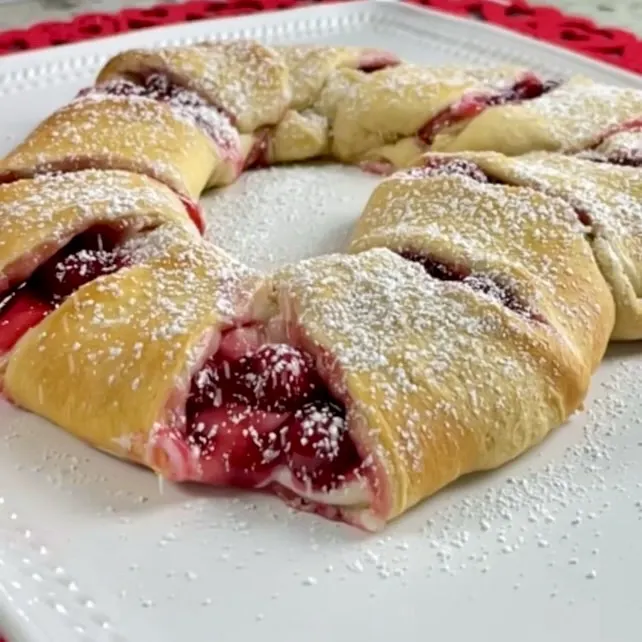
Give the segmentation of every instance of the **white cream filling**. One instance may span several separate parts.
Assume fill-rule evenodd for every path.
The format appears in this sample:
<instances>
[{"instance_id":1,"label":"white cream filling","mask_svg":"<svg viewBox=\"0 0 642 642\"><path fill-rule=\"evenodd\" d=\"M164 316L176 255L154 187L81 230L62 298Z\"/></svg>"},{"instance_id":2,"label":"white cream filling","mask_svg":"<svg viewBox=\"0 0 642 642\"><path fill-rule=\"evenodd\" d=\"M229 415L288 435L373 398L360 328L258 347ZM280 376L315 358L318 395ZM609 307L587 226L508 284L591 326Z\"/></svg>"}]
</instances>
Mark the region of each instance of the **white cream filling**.
<instances>
[{"instance_id":1,"label":"white cream filling","mask_svg":"<svg viewBox=\"0 0 642 642\"><path fill-rule=\"evenodd\" d=\"M364 478L358 478L346 483L340 487L325 491L316 491L310 488L302 489L288 468L282 465L274 470L265 484L277 483L304 499L316 503L337 506L368 506L371 500L367 482Z\"/></svg>"}]
</instances>

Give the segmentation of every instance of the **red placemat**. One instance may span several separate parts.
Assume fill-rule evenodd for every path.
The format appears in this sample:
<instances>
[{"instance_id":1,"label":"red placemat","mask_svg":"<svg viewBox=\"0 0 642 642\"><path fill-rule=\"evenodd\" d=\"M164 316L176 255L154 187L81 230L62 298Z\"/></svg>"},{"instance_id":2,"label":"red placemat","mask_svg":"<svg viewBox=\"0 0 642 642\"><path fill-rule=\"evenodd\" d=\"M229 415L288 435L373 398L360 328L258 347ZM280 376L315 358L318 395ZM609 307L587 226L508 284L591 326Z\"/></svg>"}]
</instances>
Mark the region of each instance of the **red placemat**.
<instances>
[{"instance_id":1,"label":"red placemat","mask_svg":"<svg viewBox=\"0 0 642 642\"><path fill-rule=\"evenodd\" d=\"M642 74L642 41L632 33L618 29L601 28L589 19L567 15L552 7L532 6L523 0L407 0L412 3L489 22L531 36ZM144 9L127 9L115 14L87 14L79 16L68 22L48 22L35 25L27 29L0 32L0 55L81 41L144 28L219 17L228 17L306 5L326 3L326 0L230 0L193 1Z\"/></svg>"},{"instance_id":2,"label":"red placemat","mask_svg":"<svg viewBox=\"0 0 642 642\"><path fill-rule=\"evenodd\" d=\"M584 54L638 73L642 73L642 41L632 33L618 29L601 28L589 19L567 15L552 7L533 6L522 0L510 2L496 2L492 0L406 0L412 3L488 22ZM306 5L328 3L324 0L313 2L305 0L221 0L215 1L192 1L177 5L161 5L145 9L127 9L115 14L98 13L81 15L67 22L43 22L26 29L0 32L0 56L18 52L77 42L145 28L220 17L229 17L266 11L281 10Z\"/></svg>"}]
</instances>

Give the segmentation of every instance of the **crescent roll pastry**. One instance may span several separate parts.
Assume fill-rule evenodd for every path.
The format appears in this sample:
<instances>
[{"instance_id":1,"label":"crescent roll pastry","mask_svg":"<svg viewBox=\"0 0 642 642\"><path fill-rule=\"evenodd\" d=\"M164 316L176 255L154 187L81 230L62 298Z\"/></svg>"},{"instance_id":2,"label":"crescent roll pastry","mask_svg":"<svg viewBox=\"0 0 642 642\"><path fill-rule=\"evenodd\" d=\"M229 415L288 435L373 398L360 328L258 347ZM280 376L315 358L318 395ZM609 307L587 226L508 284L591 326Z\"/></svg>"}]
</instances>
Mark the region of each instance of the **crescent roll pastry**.
<instances>
[{"instance_id":1,"label":"crescent roll pastry","mask_svg":"<svg viewBox=\"0 0 642 642\"><path fill-rule=\"evenodd\" d=\"M601 362L613 325L613 302L575 212L566 201L548 196L528 187L514 187L490 182L480 167L457 158L426 158L426 165L397 173L382 182L374 191L356 227L349 249L354 253L376 247L385 247L423 265L429 273L445 279L472 282L474 286L498 294L509 308L524 311L556 328L577 351L578 357L591 372Z\"/></svg>"},{"instance_id":2,"label":"crescent roll pastry","mask_svg":"<svg viewBox=\"0 0 642 642\"><path fill-rule=\"evenodd\" d=\"M97 91L81 97L56 112L33 131L30 136L0 163L0 181L29 177L42 173L88 169L120 169L148 175L164 183L185 197L196 201L206 185L217 160L217 148L204 133L189 119L178 117L175 111L160 102L139 97L106 95Z\"/></svg>"},{"instance_id":3,"label":"crescent roll pastry","mask_svg":"<svg viewBox=\"0 0 642 642\"><path fill-rule=\"evenodd\" d=\"M642 138L642 92L608 87L578 77L562 84L521 68L428 68L403 63L390 53L366 47L268 46L246 40L124 52L107 62L94 84L43 122L0 163L0 387L6 399L49 420L98 449L141 465L170 480L271 491L293 506L375 531L463 474L499 467L535 445L580 407L609 339L642 338L642 189L639 177ZM378 184L355 227L347 253L310 259L267 275L254 271L202 238L204 218L195 202L206 189L231 183L246 169L325 157L383 172L404 168Z\"/></svg>"},{"instance_id":4,"label":"crescent roll pastry","mask_svg":"<svg viewBox=\"0 0 642 642\"><path fill-rule=\"evenodd\" d=\"M578 156L592 160L634 167L642 167L642 120L632 121L623 126L616 127L609 131L591 148L579 153Z\"/></svg>"},{"instance_id":5,"label":"crescent roll pastry","mask_svg":"<svg viewBox=\"0 0 642 642\"><path fill-rule=\"evenodd\" d=\"M333 131L333 154L341 161L350 163L379 162L397 167L407 164L423 151L429 149L438 134L444 130L456 126L496 102L518 100L547 90L545 82L533 74L521 68L507 66L492 69L472 67L445 67L429 68L406 64L384 70L366 79L352 76L350 89L337 107Z\"/></svg>"},{"instance_id":6,"label":"crescent roll pastry","mask_svg":"<svg viewBox=\"0 0 642 642\"><path fill-rule=\"evenodd\" d=\"M152 84L163 86L163 92L178 95L183 104L190 95L189 102L204 101L220 120L237 129L240 135L233 143L226 140L222 146L227 152L227 157L210 178L209 186L225 184L235 180L245 167L303 160L326 154L328 150L329 124L315 108L315 104L329 76L336 70L342 68L360 69L369 72L398 63L398 59L390 53L372 49L353 47L298 46L270 48L253 41L234 41L158 50L134 50L122 53L109 61L98 76L98 86L111 88L129 84L148 87Z\"/></svg>"},{"instance_id":7,"label":"crescent roll pastry","mask_svg":"<svg viewBox=\"0 0 642 642\"><path fill-rule=\"evenodd\" d=\"M496 298L458 281L434 280L421 267L385 249L375 249L352 256L335 255L309 260L283 270L276 278L277 290L290 340L311 353L335 400L340 400L345 411L335 430L319 431L312 417L304 437L315 444L317 459L294 459L298 475L308 488L294 486L282 494L296 506L374 530L466 472L498 467L539 441L580 405L589 381L589 370L567 339L548 324L536 321L523 312L515 313Z\"/></svg>"},{"instance_id":8,"label":"crescent roll pastry","mask_svg":"<svg viewBox=\"0 0 642 642\"><path fill-rule=\"evenodd\" d=\"M291 97L290 107L266 141L262 163L267 164L305 160L329 154L333 117L329 110L328 97L333 90L327 86L336 84L334 75L348 73L354 78L362 80L367 78L367 74L384 68L397 66L399 60L390 53L379 50L357 47L332 47L299 45L277 48L289 70Z\"/></svg>"},{"instance_id":9,"label":"crescent roll pastry","mask_svg":"<svg viewBox=\"0 0 642 642\"><path fill-rule=\"evenodd\" d=\"M137 92L158 102L168 102L181 111L198 111L200 126L217 145L220 154L215 164L206 168L209 173L199 192L206 186L224 185L234 181L243 170L255 147L262 139L256 134L264 127L278 123L284 115L289 104L291 94L287 67L276 51L253 41L235 41L155 50L132 50L121 53L109 61L97 76L97 87L109 92Z\"/></svg>"},{"instance_id":10,"label":"crescent roll pastry","mask_svg":"<svg viewBox=\"0 0 642 642\"><path fill-rule=\"evenodd\" d=\"M154 444L155 432L184 430L185 406L191 377L218 347L225 328L245 320L247 299L258 280L251 272L220 251L195 239L181 227L165 225L146 234L135 237L124 243L120 251L130 258L129 266L90 282L65 301L20 340L10 355L4 380L5 392L14 403L47 418L99 449L152 467L172 465L174 474L189 477L192 471L176 469L182 460L167 449L168 460L159 460Z\"/></svg>"},{"instance_id":11,"label":"crescent roll pastry","mask_svg":"<svg viewBox=\"0 0 642 642\"><path fill-rule=\"evenodd\" d=\"M118 271L131 263L131 257L124 255L120 246L132 235L165 224L181 227L188 238L198 238L197 230L190 222L182 203L171 190L145 176L117 171L104 172L90 170L71 174L20 180L0 187L0 333L0 363L26 331L38 323L76 290L95 278Z\"/></svg>"},{"instance_id":12,"label":"crescent roll pastry","mask_svg":"<svg viewBox=\"0 0 642 642\"><path fill-rule=\"evenodd\" d=\"M311 45L294 45L275 48L283 58L289 70L291 94L290 108L299 111L314 107L329 77L337 70L355 70L367 73L398 65L400 61L396 56L388 52L377 49L350 46L334 47Z\"/></svg>"},{"instance_id":13,"label":"crescent roll pastry","mask_svg":"<svg viewBox=\"0 0 642 642\"><path fill-rule=\"evenodd\" d=\"M88 169L119 169L145 174L164 183L183 196L199 226L203 227L202 217L193 204L205 188L232 183L246 167L311 158L328 153L329 123L321 105L317 111L314 107L329 76L338 68L354 68L360 76L399 61L389 53L365 48L304 47L272 49L255 42L238 41L158 50L133 50L116 56L101 70L95 86L81 92L72 103L58 110L38 127L0 163L0 183L47 173Z\"/></svg>"},{"instance_id":14,"label":"crescent roll pastry","mask_svg":"<svg viewBox=\"0 0 642 642\"><path fill-rule=\"evenodd\" d=\"M617 340L641 339L642 335L642 188L638 168L619 164L599 163L575 157L540 152L513 158L509 158L496 153L470 153L456 155L473 163L494 180L509 184L530 187L548 195L564 199L575 211L577 218L587 227L586 235L602 274L609 286L616 305L616 319L611 338Z\"/></svg>"},{"instance_id":15,"label":"crescent roll pastry","mask_svg":"<svg viewBox=\"0 0 642 642\"><path fill-rule=\"evenodd\" d=\"M450 152L491 150L510 155L519 155L532 151L577 152L590 147L600 141L605 134L615 128L625 128L627 124L639 121L642 116L642 92L638 89L618 87L595 83L584 77L577 77L530 101L493 106L471 120L462 131L455 136L436 140L432 150Z\"/></svg>"},{"instance_id":16,"label":"crescent roll pastry","mask_svg":"<svg viewBox=\"0 0 642 642\"><path fill-rule=\"evenodd\" d=\"M98 75L97 84L120 78L141 81L153 75L164 77L172 84L195 92L226 115L241 133L249 134L264 126L276 124L281 119L291 100L291 94L287 64L276 51L255 41L233 41L229 42L204 43L194 46L149 50L138 49L124 52L111 59Z\"/></svg>"},{"instance_id":17,"label":"crescent roll pastry","mask_svg":"<svg viewBox=\"0 0 642 642\"><path fill-rule=\"evenodd\" d=\"M344 162L360 162L381 171L410 164L423 150L452 152L493 150L509 155L517 155L537 150L577 152L594 146L615 129L625 129L639 122L642 115L642 94L639 90L601 85L583 77L575 77L565 82L540 77L524 69L509 67L491 69L465 68L424 68L408 64L382 71L366 81L356 78L350 92L338 106L334 128L333 154Z\"/></svg>"}]
</instances>

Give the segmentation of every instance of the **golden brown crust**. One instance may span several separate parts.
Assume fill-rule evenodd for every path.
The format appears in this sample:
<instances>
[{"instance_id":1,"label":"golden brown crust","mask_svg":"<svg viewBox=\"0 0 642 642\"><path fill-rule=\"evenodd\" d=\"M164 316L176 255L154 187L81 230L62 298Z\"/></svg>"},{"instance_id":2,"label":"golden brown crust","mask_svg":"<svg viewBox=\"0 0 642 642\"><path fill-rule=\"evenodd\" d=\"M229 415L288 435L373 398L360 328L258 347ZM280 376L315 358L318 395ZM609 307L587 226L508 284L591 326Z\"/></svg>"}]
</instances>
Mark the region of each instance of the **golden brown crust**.
<instances>
[{"instance_id":1,"label":"golden brown crust","mask_svg":"<svg viewBox=\"0 0 642 642\"><path fill-rule=\"evenodd\" d=\"M22 338L10 356L4 382L6 395L18 405L47 418L80 438L105 451L151 465L146 459L146 448L156 426L180 427L185 420L184 404L192 372L216 349L219 331L247 315L252 293L261 281L255 274L219 250L187 234L183 228L166 225L128 242L136 265L88 283Z\"/></svg>"},{"instance_id":2,"label":"golden brown crust","mask_svg":"<svg viewBox=\"0 0 642 642\"><path fill-rule=\"evenodd\" d=\"M357 47L332 47L305 45L270 48L252 41L236 41L227 43L205 43L189 47L178 47L159 50L131 50L118 55L108 62L98 76L98 85L118 79L135 79L154 74L162 74L181 87L194 91L215 108L227 115L241 134L242 159L251 156L253 144L266 144L260 162L270 164L303 160L325 155L329 152L329 141L332 124L325 107L317 104L326 85L338 70L354 70L360 78L366 75L356 70L361 67L394 65L399 62L395 56L376 49ZM209 186L229 183L238 176L238 172L221 177L219 171L209 180Z\"/></svg>"},{"instance_id":3,"label":"golden brown crust","mask_svg":"<svg viewBox=\"0 0 642 642\"><path fill-rule=\"evenodd\" d=\"M179 119L169 107L158 102L141 98L107 96L84 97L57 111L34 130L29 137L0 162L0 177L30 177L38 173L89 169L120 169L147 175L164 183L179 193L197 200L219 160L216 148L210 139L191 122Z\"/></svg>"},{"instance_id":4,"label":"golden brown crust","mask_svg":"<svg viewBox=\"0 0 642 642\"><path fill-rule=\"evenodd\" d=\"M512 155L536 149L578 151L594 147L599 155L631 143L618 129L642 113L641 92L600 86L579 77L542 97L515 104L475 105L428 137L423 130L432 120L481 96L501 103L503 91L532 76L517 67L428 69L409 64L367 73L397 63L394 56L369 48L304 46L271 48L255 42L237 41L119 54L105 65L94 89L47 119L0 164L0 179L7 181L58 171L76 173L17 181L0 189L0 262L5 290L26 279L37 265L89 226L106 223L127 230L124 249L133 262L83 285L26 334L2 360L5 394L17 404L45 417L98 448L145 465L174 479L196 479L172 469L171 455L154 441L162 431L186 428L185 404L192 376L217 347L223 330L248 320L285 321L292 341L313 352L334 394L346 403L351 434L363 457L373 493L373 504L336 509L346 521L381 525L465 473L498 467L540 441L583 403L592 372L602 358L614 322L613 295L618 306L615 338L642 337L641 196L634 173L580 160L536 155L515 162L498 154L470 155L484 170L515 186L481 185L467 178L397 175L376 189L355 231L350 254L313 259L279 271L264 289L262 277L198 238L177 193L195 200L208 187L230 183L248 166L331 156L345 162L398 167L414 163L426 150L497 149ZM516 306L465 279L442 282L389 250L416 252L494 279L526 306ZM591 205L590 240L576 217L577 202ZM137 83L159 74L168 95ZM139 88L140 95L114 95L122 82ZM184 457L198 466L197 454Z\"/></svg>"},{"instance_id":5,"label":"golden brown crust","mask_svg":"<svg viewBox=\"0 0 642 642\"><path fill-rule=\"evenodd\" d=\"M340 69L351 69L355 70L372 63L383 65L396 65L398 59L394 56L381 50L359 47L332 47L313 45L278 46L276 50L283 59L289 71L289 79L291 94L290 109L301 111L308 109L314 106L328 79L333 73Z\"/></svg>"},{"instance_id":6,"label":"golden brown crust","mask_svg":"<svg viewBox=\"0 0 642 642\"><path fill-rule=\"evenodd\" d=\"M250 133L262 127L277 124L290 104L291 92L286 64L276 51L255 41L233 41L229 42L204 43L197 46L149 50L132 50L121 53L109 61L98 75L98 83L117 77L158 72L166 74L183 86L193 89L232 117L234 125L243 133Z\"/></svg>"},{"instance_id":7,"label":"golden brown crust","mask_svg":"<svg viewBox=\"0 0 642 642\"><path fill-rule=\"evenodd\" d=\"M338 106L334 128L333 153L340 160L346 162L357 162L367 160L379 160L386 154L381 151L384 146L392 145L405 138L415 138L418 131L445 108L455 103L467 93L487 91L492 87L513 82L524 73L524 69L508 66L491 69L471 67L449 67L429 68L412 65L403 65L384 70L361 82L354 83L348 95ZM406 164L414 158L405 158Z\"/></svg>"},{"instance_id":8,"label":"golden brown crust","mask_svg":"<svg viewBox=\"0 0 642 642\"><path fill-rule=\"evenodd\" d=\"M291 96L289 108L270 136L265 160L269 163L294 162L329 155L331 151L330 141L332 133L336 102L343 99L342 95L333 94L337 76L344 78L344 74L363 82L368 77L358 69L369 65L396 66L398 58L380 50L358 47L329 47L310 45L298 46L280 47L276 49L288 68Z\"/></svg>"},{"instance_id":9,"label":"golden brown crust","mask_svg":"<svg viewBox=\"0 0 642 642\"><path fill-rule=\"evenodd\" d=\"M642 91L630 88L622 88L595 83L583 77L576 77L541 97L520 103L490 107L469 122L465 128L454 137L444 137L435 141L432 150L450 152L491 150L513 156L535 151L570 152L580 151L595 144L608 129L638 118L642 115Z\"/></svg>"},{"instance_id":10,"label":"golden brown crust","mask_svg":"<svg viewBox=\"0 0 642 642\"><path fill-rule=\"evenodd\" d=\"M585 159L541 152L511 159L496 153L470 153L456 154L472 160L488 173L510 184L528 186L548 195L563 198L581 216L590 219L586 235L604 278L610 287L616 306L616 320L611 338L617 340L640 339L642 335L642 191L638 168L593 162Z\"/></svg>"},{"instance_id":11,"label":"golden brown crust","mask_svg":"<svg viewBox=\"0 0 642 642\"><path fill-rule=\"evenodd\" d=\"M282 271L277 277L277 285L293 339L320 356L333 393L348 402L351 434L363 454L372 457L375 499L371 509L353 509L388 521L465 473L500 466L541 440L579 407L588 387L590 372L571 345L554 328L517 316L492 299L474 292L463 284L438 281L426 275L420 267L380 248L351 256L336 255L305 261ZM355 514L346 508L344 518L355 522Z\"/></svg>"},{"instance_id":12,"label":"golden brown crust","mask_svg":"<svg viewBox=\"0 0 642 642\"><path fill-rule=\"evenodd\" d=\"M565 201L542 194L533 189L481 183L469 177L453 175L427 175L419 168L394 174L376 188L357 224L349 249L356 252L378 247L415 254L468 271L472 274L490 276L510 286L511 291L555 327L576 348L579 357L592 372L602 359L614 323L614 309L612 297L596 263L576 213Z\"/></svg>"},{"instance_id":13,"label":"golden brown crust","mask_svg":"<svg viewBox=\"0 0 642 642\"><path fill-rule=\"evenodd\" d=\"M185 233L197 237L197 230L192 224L182 203L170 189L145 176L125 172L88 170L83 172L21 180L0 187L0 280L3 290L24 281L36 267L78 234L95 225L105 224L131 232L156 227L165 223L185 227Z\"/></svg>"}]
</instances>

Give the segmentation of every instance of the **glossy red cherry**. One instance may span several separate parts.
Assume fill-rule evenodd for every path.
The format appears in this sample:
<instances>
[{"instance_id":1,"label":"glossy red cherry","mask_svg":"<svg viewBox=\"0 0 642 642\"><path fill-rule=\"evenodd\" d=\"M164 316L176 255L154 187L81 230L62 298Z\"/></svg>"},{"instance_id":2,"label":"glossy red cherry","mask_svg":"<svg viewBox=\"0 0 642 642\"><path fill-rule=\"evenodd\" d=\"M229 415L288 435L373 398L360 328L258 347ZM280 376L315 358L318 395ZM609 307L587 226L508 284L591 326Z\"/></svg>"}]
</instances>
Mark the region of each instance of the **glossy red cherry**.
<instances>
[{"instance_id":1,"label":"glossy red cherry","mask_svg":"<svg viewBox=\"0 0 642 642\"><path fill-rule=\"evenodd\" d=\"M125 255L116 251L82 249L72 254L56 256L38 269L35 279L42 293L58 304L70 295L84 285L103 275L114 273L129 263Z\"/></svg>"},{"instance_id":2,"label":"glossy red cherry","mask_svg":"<svg viewBox=\"0 0 642 642\"><path fill-rule=\"evenodd\" d=\"M0 304L0 353L4 353L13 348L19 339L30 329L38 324L54 307L43 300L37 294L27 287L22 287L5 297Z\"/></svg>"},{"instance_id":3,"label":"glossy red cherry","mask_svg":"<svg viewBox=\"0 0 642 642\"><path fill-rule=\"evenodd\" d=\"M283 441L280 428L287 419L287 415L263 412L240 404L229 404L220 408L207 410L197 415L189 428L188 444L198 447L208 482L212 484L229 484L245 487L256 487L265 482L272 470L280 464L283 458Z\"/></svg>"},{"instance_id":4,"label":"glossy red cherry","mask_svg":"<svg viewBox=\"0 0 642 642\"><path fill-rule=\"evenodd\" d=\"M286 453L287 464L295 477L305 484L310 484L313 488L324 489L336 486L341 477L358 468L361 461L355 446L348 434L345 409L335 402L328 400L317 400L308 403L295 413L287 425L287 435L288 447Z\"/></svg>"},{"instance_id":5,"label":"glossy red cherry","mask_svg":"<svg viewBox=\"0 0 642 642\"><path fill-rule=\"evenodd\" d=\"M266 344L258 349L233 361L215 355L193 379L190 397L188 403L188 415L209 407L218 407L229 403L244 404L263 411L276 413L293 411L312 395L318 387L319 383L314 371L312 358L301 351L286 344Z\"/></svg>"},{"instance_id":6,"label":"glossy red cherry","mask_svg":"<svg viewBox=\"0 0 642 642\"><path fill-rule=\"evenodd\" d=\"M240 359L236 365L234 376L230 381L230 390L233 396L237 400L270 412L292 411L313 394L318 386L312 358L301 351L286 344L266 344L251 354Z\"/></svg>"}]
</instances>

